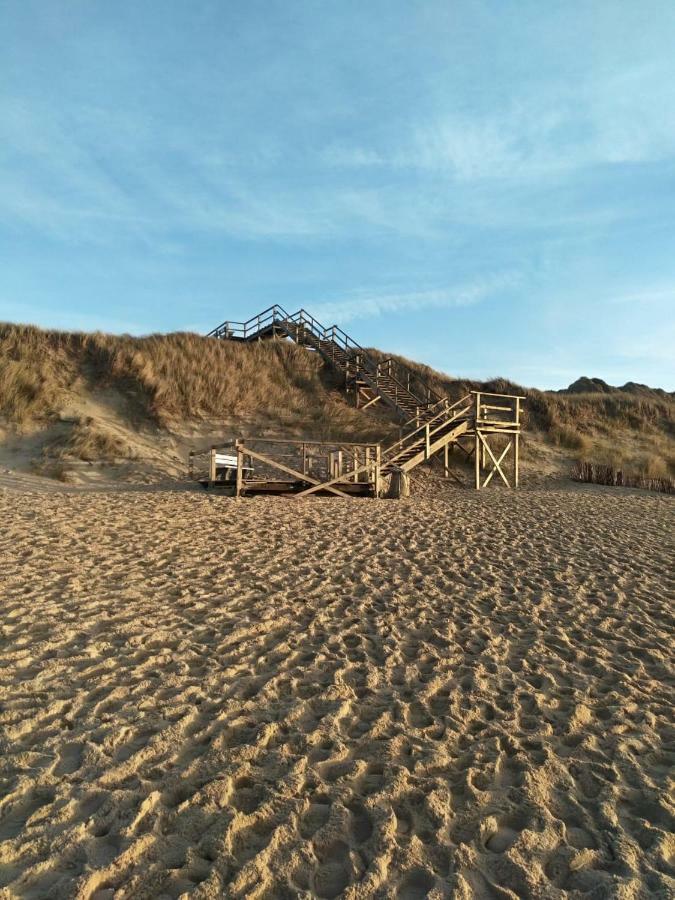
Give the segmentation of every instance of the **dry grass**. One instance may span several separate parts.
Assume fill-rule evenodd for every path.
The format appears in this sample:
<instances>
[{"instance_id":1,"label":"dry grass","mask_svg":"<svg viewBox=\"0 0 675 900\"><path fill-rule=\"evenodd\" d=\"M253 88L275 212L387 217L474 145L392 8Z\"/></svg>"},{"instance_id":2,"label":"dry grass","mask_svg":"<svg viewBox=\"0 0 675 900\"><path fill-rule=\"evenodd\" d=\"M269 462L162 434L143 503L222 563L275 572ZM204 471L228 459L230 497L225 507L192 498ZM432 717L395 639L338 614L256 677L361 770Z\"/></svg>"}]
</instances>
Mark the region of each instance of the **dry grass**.
<instances>
[{"instance_id":1,"label":"dry grass","mask_svg":"<svg viewBox=\"0 0 675 900\"><path fill-rule=\"evenodd\" d=\"M579 461L572 469L572 479L581 482L622 487L636 487L671 494L675 493L675 480L670 477L649 475L617 469L611 466L594 463L587 461Z\"/></svg>"},{"instance_id":2,"label":"dry grass","mask_svg":"<svg viewBox=\"0 0 675 900\"><path fill-rule=\"evenodd\" d=\"M133 425L148 424L168 430L176 423L205 420L264 422L293 436L302 433L317 439L389 440L395 428L385 409L374 407L366 413L354 409L346 399L339 379L323 363L319 356L284 340L246 345L209 339L188 332L140 337L46 331L32 326L0 325L0 417L13 424L54 420L70 395L95 396L103 389L115 389L125 401L125 414ZM675 403L671 395L649 389L576 393L541 392L500 379L481 382L453 378L414 362L397 357L427 381L435 392L455 400L472 389L525 395L524 426L533 441L549 445L572 459L588 459L618 469L629 469L646 477L669 477L675 473ZM74 434L67 452L80 458L125 457L114 439L89 425ZM373 356L383 358L385 354L372 349Z\"/></svg>"},{"instance_id":3,"label":"dry grass","mask_svg":"<svg viewBox=\"0 0 675 900\"><path fill-rule=\"evenodd\" d=\"M675 474L675 401L672 395L640 386L635 392L606 387L606 392L569 393L565 392L546 392L524 387L504 379L496 378L484 382L453 378L402 357L396 357L426 380L437 394L448 396L453 402L473 389L525 396L523 407L523 426L530 436L569 453L573 459L593 458L595 462L618 469L625 468L645 477L668 477ZM374 349L368 351L378 358L384 358L388 355Z\"/></svg>"},{"instance_id":4,"label":"dry grass","mask_svg":"<svg viewBox=\"0 0 675 900\"><path fill-rule=\"evenodd\" d=\"M98 462L104 460L129 460L137 457L137 452L123 437L114 433L89 417L75 422L67 436L55 442L45 449L47 455L62 460L70 458L88 462Z\"/></svg>"},{"instance_id":5,"label":"dry grass","mask_svg":"<svg viewBox=\"0 0 675 900\"><path fill-rule=\"evenodd\" d=\"M364 439L380 437L383 429L377 416L365 416L347 405L336 381L326 372L319 357L291 343L282 341L246 345L209 339L188 332L138 338L124 335L84 334L42 330L32 326L2 325L0 329L0 414L14 424L54 417L70 392L114 387L133 401L139 415L163 427L176 420L211 418L264 418L291 428L301 425L318 437L358 436Z\"/></svg>"}]
</instances>

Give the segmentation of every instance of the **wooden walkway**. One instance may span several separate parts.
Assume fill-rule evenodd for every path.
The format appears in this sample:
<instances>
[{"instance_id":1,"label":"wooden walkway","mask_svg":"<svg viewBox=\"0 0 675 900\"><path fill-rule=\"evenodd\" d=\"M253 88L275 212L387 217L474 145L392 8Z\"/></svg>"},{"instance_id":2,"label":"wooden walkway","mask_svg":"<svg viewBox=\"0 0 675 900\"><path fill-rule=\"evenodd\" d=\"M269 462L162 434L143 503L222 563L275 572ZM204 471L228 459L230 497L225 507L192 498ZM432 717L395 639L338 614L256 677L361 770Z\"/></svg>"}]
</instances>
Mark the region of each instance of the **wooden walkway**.
<instances>
[{"instance_id":1,"label":"wooden walkway","mask_svg":"<svg viewBox=\"0 0 675 900\"><path fill-rule=\"evenodd\" d=\"M356 406L364 409L378 402L386 404L401 420L402 439L385 448L370 444L366 459L366 445L350 445L363 448L364 458L358 465L346 466L341 462L323 482L298 465L289 468L296 479L292 492L298 496L320 492L338 494L354 493L356 484L367 483L372 494L379 497L382 478L396 472L407 473L423 462L441 458L445 477L456 477L450 467L450 454L456 449L474 460L474 482L477 489L487 486L496 474L509 487L518 487L520 418L523 396L472 392L453 404L446 398L437 395L418 374L393 357L378 362L337 325L326 328L303 309L289 315L281 306L273 306L246 322L224 322L209 333L210 337L247 342L284 336L318 353L344 377L345 386L354 399ZM249 446L250 442L238 442L236 450L242 472L238 477L237 493L246 492L245 457L273 464L274 453L263 454ZM317 442L296 442L317 447ZM283 463L276 468L284 471Z\"/></svg>"}]
</instances>

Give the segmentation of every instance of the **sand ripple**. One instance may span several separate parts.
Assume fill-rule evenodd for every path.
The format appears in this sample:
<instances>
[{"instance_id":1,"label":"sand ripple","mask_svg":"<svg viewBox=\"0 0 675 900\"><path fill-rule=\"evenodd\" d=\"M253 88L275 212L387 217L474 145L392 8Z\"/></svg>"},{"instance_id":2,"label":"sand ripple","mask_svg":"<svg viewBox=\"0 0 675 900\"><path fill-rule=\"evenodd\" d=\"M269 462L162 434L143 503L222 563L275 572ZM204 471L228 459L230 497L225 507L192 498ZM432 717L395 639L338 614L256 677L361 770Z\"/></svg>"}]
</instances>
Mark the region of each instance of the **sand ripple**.
<instances>
[{"instance_id":1,"label":"sand ripple","mask_svg":"<svg viewBox=\"0 0 675 900\"><path fill-rule=\"evenodd\" d=\"M241 502L194 493L37 493L1 489L0 576L3 597L1 709L0 897L150 898L169 897L441 898L668 897L675 889L673 814L666 790L672 762L672 559L673 499L599 490L450 493L440 498L403 501L258 499Z\"/></svg>"}]
</instances>

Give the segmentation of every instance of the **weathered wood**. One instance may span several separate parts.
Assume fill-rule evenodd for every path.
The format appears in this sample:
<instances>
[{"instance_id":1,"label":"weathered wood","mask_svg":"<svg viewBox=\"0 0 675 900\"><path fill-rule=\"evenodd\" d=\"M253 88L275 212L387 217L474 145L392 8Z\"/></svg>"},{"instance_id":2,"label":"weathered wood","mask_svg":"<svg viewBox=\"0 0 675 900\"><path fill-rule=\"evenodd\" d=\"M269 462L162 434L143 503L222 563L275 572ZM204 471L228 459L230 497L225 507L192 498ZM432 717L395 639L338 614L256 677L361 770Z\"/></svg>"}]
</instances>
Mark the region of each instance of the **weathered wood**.
<instances>
[{"instance_id":1,"label":"weathered wood","mask_svg":"<svg viewBox=\"0 0 675 900\"><path fill-rule=\"evenodd\" d=\"M365 410L381 400L381 395L377 394L361 407L361 410Z\"/></svg>"},{"instance_id":2,"label":"weathered wood","mask_svg":"<svg viewBox=\"0 0 675 900\"><path fill-rule=\"evenodd\" d=\"M329 490L336 494L336 490L332 487L342 481L348 481L351 476L366 470L365 465L360 467L354 472L350 472L346 474L341 474L327 482L320 483L320 482L315 483L314 486L302 491L295 496L305 496L316 492L323 489Z\"/></svg>"},{"instance_id":3,"label":"weathered wood","mask_svg":"<svg viewBox=\"0 0 675 900\"><path fill-rule=\"evenodd\" d=\"M474 455L475 469L475 486L476 490L479 490L481 486L480 461L480 435L478 429L475 430L475 451Z\"/></svg>"},{"instance_id":4,"label":"weathered wood","mask_svg":"<svg viewBox=\"0 0 675 900\"><path fill-rule=\"evenodd\" d=\"M243 476L243 454L241 444L239 440L236 443L237 464L235 496L238 498L241 496Z\"/></svg>"},{"instance_id":5,"label":"weathered wood","mask_svg":"<svg viewBox=\"0 0 675 900\"><path fill-rule=\"evenodd\" d=\"M379 498L381 491L381 447L378 443L376 450L375 473L374 484L375 498Z\"/></svg>"},{"instance_id":6,"label":"weathered wood","mask_svg":"<svg viewBox=\"0 0 675 900\"><path fill-rule=\"evenodd\" d=\"M210 484L216 481L216 450L215 446L211 448L209 456L209 482Z\"/></svg>"},{"instance_id":7,"label":"weathered wood","mask_svg":"<svg viewBox=\"0 0 675 900\"><path fill-rule=\"evenodd\" d=\"M506 447L497 461L499 467L511 448L512 444L510 440ZM497 470L497 467L493 467L493 468L484 482L483 487L487 486ZM499 471L508 487L509 485L507 480L503 474L500 467L499 470Z\"/></svg>"},{"instance_id":8,"label":"weathered wood","mask_svg":"<svg viewBox=\"0 0 675 900\"><path fill-rule=\"evenodd\" d=\"M329 487L327 483L323 484L316 479L280 463L276 460L269 458L246 447L245 450L246 454L260 461L277 468L297 478L302 481L308 482L321 488L325 487L330 492L339 496L345 496L339 489Z\"/></svg>"},{"instance_id":9,"label":"weathered wood","mask_svg":"<svg viewBox=\"0 0 675 900\"><path fill-rule=\"evenodd\" d=\"M501 469L500 464L511 446L511 442L508 444L499 461L495 458L487 441L481 433L477 432L481 440L494 464L494 467L484 484L485 487L488 484L496 470L499 474L507 487L510 487L509 483Z\"/></svg>"}]
</instances>

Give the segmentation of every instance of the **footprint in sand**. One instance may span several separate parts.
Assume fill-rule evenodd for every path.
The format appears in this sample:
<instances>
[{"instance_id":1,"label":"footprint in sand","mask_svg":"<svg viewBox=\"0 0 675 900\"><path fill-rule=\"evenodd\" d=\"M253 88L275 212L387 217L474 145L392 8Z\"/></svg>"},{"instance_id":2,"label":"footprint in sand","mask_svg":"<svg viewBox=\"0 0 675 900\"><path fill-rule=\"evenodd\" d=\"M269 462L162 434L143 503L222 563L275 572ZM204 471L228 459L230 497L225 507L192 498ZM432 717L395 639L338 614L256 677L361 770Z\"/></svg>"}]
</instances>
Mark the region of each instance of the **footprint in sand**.
<instances>
[{"instance_id":1,"label":"footprint in sand","mask_svg":"<svg viewBox=\"0 0 675 900\"><path fill-rule=\"evenodd\" d=\"M382 789L384 782L384 766L379 763L371 763L368 767L362 781L361 788L361 794L368 795L376 793Z\"/></svg>"},{"instance_id":2,"label":"footprint in sand","mask_svg":"<svg viewBox=\"0 0 675 900\"><path fill-rule=\"evenodd\" d=\"M483 827L484 831L483 845L491 852L498 854L506 852L518 839L521 832L527 826L527 817L516 813L511 815L504 816L497 820L493 818L487 820Z\"/></svg>"},{"instance_id":3,"label":"footprint in sand","mask_svg":"<svg viewBox=\"0 0 675 900\"><path fill-rule=\"evenodd\" d=\"M74 773L81 767L82 762L83 746L77 742L65 745L59 756L59 760L54 770L54 774L58 776L66 775Z\"/></svg>"},{"instance_id":4,"label":"footprint in sand","mask_svg":"<svg viewBox=\"0 0 675 900\"><path fill-rule=\"evenodd\" d=\"M313 875L313 890L315 895L320 898L335 898L340 896L348 886L351 880L352 870L348 847L343 841L336 841L317 852L320 863Z\"/></svg>"},{"instance_id":5,"label":"footprint in sand","mask_svg":"<svg viewBox=\"0 0 675 900\"><path fill-rule=\"evenodd\" d=\"M267 819L261 819L250 826L242 829L235 834L233 842L233 852L238 864L242 865L252 859L265 849L269 842L274 829L274 821Z\"/></svg>"},{"instance_id":6,"label":"footprint in sand","mask_svg":"<svg viewBox=\"0 0 675 900\"><path fill-rule=\"evenodd\" d=\"M331 801L326 795L315 795L311 800L309 807L303 815L300 821L299 829L302 836L306 839L310 839L322 827L327 823L330 816Z\"/></svg>"},{"instance_id":7,"label":"footprint in sand","mask_svg":"<svg viewBox=\"0 0 675 900\"><path fill-rule=\"evenodd\" d=\"M125 762L135 754L146 746L150 739L156 732L152 729L146 728L138 732L133 738L117 748L113 758L115 763L120 763Z\"/></svg>"},{"instance_id":8,"label":"footprint in sand","mask_svg":"<svg viewBox=\"0 0 675 900\"><path fill-rule=\"evenodd\" d=\"M408 872L398 887L396 897L400 900L424 900L428 895L434 886L435 880L432 874L426 870L420 868Z\"/></svg>"},{"instance_id":9,"label":"footprint in sand","mask_svg":"<svg viewBox=\"0 0 675 900\"><path fill-rule=\"evenodd\" d=\"M31 790L8 808L3 814L0 820L0 841L10 840L18 836L23 829L38 810L52 802L55 796L52 790Z\"/></svg>"},{"instance_id":10,"label":"footprint in sand","mask_svg":"<svg viewBox=\"0 0 675 900\"><path fill-rule=\"evenodd\" d=\"M265 795L265 790L263 786L257 783L251 778L246 776L242 776L235 781L233 794L231 800L232 805L238 810L247 814L253 813L262 803Z\"/></svg>"},{"instance_id":11,"label":"footprint in sand","mask_svg":"<svg viewBox=\"0 0 675 900\"><path fill-rule=\"evenodd\" d=\"M347 804L347 808L350 813L350 817L349 830L355 844L359 844L363 843L369 839L373 831L373 825L371 817L363 804L356 799Z\"/></svg>"},{"instance_id":12,"label":"footprint in sand","mask_svg":"<svg viewBox=\"0 0 675 900\"><path fill-rule=\"evenodd\" d=\"M597 849L597 843L592 834L584 828L580 820L574 817L569 817L564 820L566 841L569 845L577 850L590 849Z\"/></svg>"}]
</instances>

